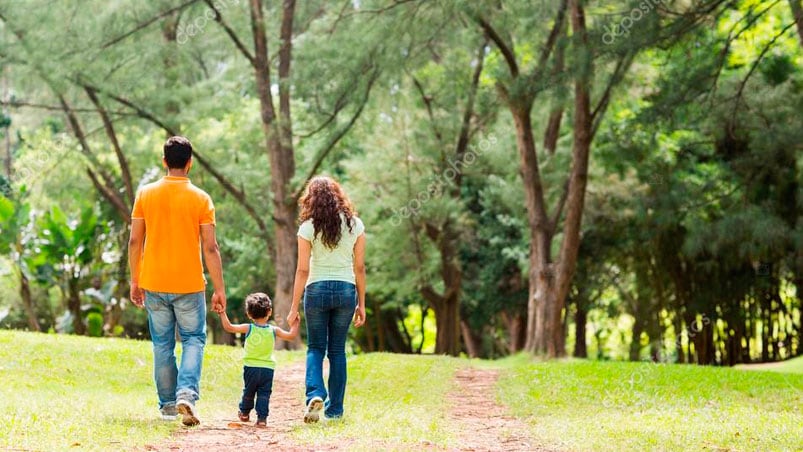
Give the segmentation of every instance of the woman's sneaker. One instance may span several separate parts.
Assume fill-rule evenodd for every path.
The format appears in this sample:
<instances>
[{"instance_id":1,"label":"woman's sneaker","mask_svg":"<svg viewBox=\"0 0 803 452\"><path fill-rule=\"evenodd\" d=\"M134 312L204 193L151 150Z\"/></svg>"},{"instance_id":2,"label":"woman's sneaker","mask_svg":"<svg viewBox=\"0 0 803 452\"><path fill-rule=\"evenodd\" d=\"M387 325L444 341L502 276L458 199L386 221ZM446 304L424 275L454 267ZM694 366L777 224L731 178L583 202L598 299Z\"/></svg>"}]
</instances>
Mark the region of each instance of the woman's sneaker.
<instances>
[{"instance_id":1,"label":"woman's sneaker","mask_svg":"<svg viewBox=\"0 0 803 452\"><path fill-rule=\"evenodd\" d=\"M321 412L323 409L324 403L322 398L316 396L310 399L309 403L307 404L304 416L304 423L314 423L318 422L321 416Z\"/></svg>"},{"instance_id":2,"label":"woman's sneaker","mask_svg":"<svg viewBox=\"0 0 803 452\"><path fill-rule=\"evenodd\" d=\"M184 399L177 401L177 408L178 412L183 416L182 421L183 425L188 426L192 426L199 425L200 421L197 416L196 410L192 401Z\"/></svg>"},{"instance_id":3,"label":"woman's sneaker","mask_svg":"<svg viewBox=\"0 0 803 452\"><path fill-rule=\"evenodd\" d=\"M178 416L178 412L177 408L175 404L169 404L171 405L166 405L160 409L161 416L163 420L172 421L176 420Z\"/></svg>"}]
</instances>

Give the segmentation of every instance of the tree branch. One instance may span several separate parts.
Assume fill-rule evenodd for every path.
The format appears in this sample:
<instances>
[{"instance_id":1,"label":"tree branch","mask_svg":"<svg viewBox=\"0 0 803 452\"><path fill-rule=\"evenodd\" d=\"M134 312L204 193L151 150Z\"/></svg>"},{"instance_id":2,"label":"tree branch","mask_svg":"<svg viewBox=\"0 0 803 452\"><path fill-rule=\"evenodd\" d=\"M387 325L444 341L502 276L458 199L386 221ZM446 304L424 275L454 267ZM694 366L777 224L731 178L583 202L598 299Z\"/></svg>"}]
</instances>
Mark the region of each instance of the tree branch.
<instances>
[{"instance_id":1,"label":"tree branch","mask_svg":"<svg viewBox=\"0 0 803 452\"><path fill-rule=\"evenodd\" d=\"M86 86L84 88L91 101L96 107L103 123L105 131L111 143L119 164L125 188L129 206L133 206L135 195L129 166L126 157L122 151L114 129L113 124L104 108L100 103L95 91Z\"/></svg>"},{"instance_id":2,"label":"tree branch","mask_svg":"<svg viewBox=\"0 0 803 452\"><path fill-rule=\"evenodd\" d=\"M519 75L519 68L514 53L511 48L505 43L503 39L493 27L483 17L477 17L476 20L488 38L494 42L502 54L507 64L512 77L515 78Z\"/></svg>"},{"instance_id":3,"label":"tree branch","mask_svg":"<svg viewBox=\"0 0 803 452\"><path fill-rule=\"evenodd\" d=\"M97 175L93 172L91 168L87 167L86 170L89 177L93 185L104 198L111 204L126 223L130 223L131 221L129 208L115 192L99 181Z\"/></svg>"},{"instance_id":4,"label":"tree branch","mask_svg":"<svg viewBox=\"0 0 803 452\"><path fill-rule=\"evenodd\" d=\"M463 162L468 145L471 132L471 119L474 114L474 107L479 86L480 77L483 70L484 64L485 49L487 45L487 40L483 40L477 51L476 57L477 61L472 75L470 88L466 104L461 123L461 127L455 149L455 162ZM456 190L453 194L455 197L459 196L459 188L462 183L462 169L455 174L454 182Z\"/></svg>"},{"instance_id":5,"label":"tree branch","mask_svg":"<svg viewBox=\"0 0 803 452\"><path fill-rule=\"evenodd\" d=\"M101 45L101 49L105 49L125 39L143 29L162 18L172 14L177 11L179 11L197 2L199 0L187 0L187 1L175 7L162 12L151 18L139 24L131 30Z\"/></svg>"},{"instance_id":6,"label":"tree branch","mask_svg":"<svg viewBox=\"0 0 803 452\"><path fill-rule=\"evenodd\" d=\"M240 52L246 57L252 67L255 65L255 61L254 57L230 26L224 21L222 14L212 0L203 0L215 14L214 20L221 26Z\"/></svg>"},{"instance_id":7,"label":"tree branch","mask_svg":"<svg viewBox=\"0 0 803 452\"><path fill-rule=\"evenodd\" d=\"M442 135L438 128L436 123L432 106L432 97L426 95L425 91L423 86L417 78L410 73L410 77L412 78L414 85L417 89L419 93L421 98L425 105L430 119L430 123L434 134L438 142L441 143L443 142Z\"/></svg>"},{"instance_id":8,"label":"tree branch","mask_svg":"<svg viewBox=\"0 0 803 452\"><path fill-rule=\"evenodd\" d=\"M16 100L8 101L4 101L0 100L0 106L3 106L13 108L31 108L52 111L57 111L62 112L64 111L62 106L25 102ZM98 113L97 109L71 107L72 111L78 113ZM127 116L138 116L135 114L118 111L105 112L110 115Z\"/></svg>"},{"instance_id":9,"label":"tree branch","mask_svg":"<svg viewBox=\"0 0 803 452\"><path fill-rule=\"evenodd\" d=\"M303 190L306 183L309 180L315 175L323 161L326 157L336 145L354 125L364 109L365 105L367 104L371 89L378 78L380 72L377 67L373 72L369 79L359 106L346 125L336 132L317 154L315 161L303 180L304 181L296 192L293 194L292 198L296 203L303 194Z\"/></svg>"},{"instance_id":10,"label":"tree branch","mask_svg":"<svg viewBox=\"0 0 803 452\"><path fill-rule=\"evenodd\" d=\"M290 140L292 136L291 107L290 96L290 73L292 58L292 49L293 27L295 4L295 0L283 0L282 17L280 36L281 41L278 54L279 56L278 73L279 83L279 97L280 125L284 132L281 137Z\"/></svg>"},{"instance_id":11,"label":"tree branch","mask_svg":"<svg viewBox=\"0 0 803 452\"><path fill-rule=\"evenodd\" d=\"M791 28L797 26L795 21L784 27L784 28L768 42L751 66L746 76L740 83L738 91L735 99L734 108L734 114L735 114L747 83L757 68L759 64L778 39L779 39Z\"/></svg>"},{"instance_id":12,"label":"tree branch","mask_svg":"<svg viewBox=\"0 0 803 452\"><path fill-rule=\"evenodd\" d=\"M615 69L609 80L604 92L591 115L592 124L591 135L591 139L595 136L609 105L612 89L621 82L635 59L635 51L627 51L617 62Z\"/></svg>"}]
</instances>

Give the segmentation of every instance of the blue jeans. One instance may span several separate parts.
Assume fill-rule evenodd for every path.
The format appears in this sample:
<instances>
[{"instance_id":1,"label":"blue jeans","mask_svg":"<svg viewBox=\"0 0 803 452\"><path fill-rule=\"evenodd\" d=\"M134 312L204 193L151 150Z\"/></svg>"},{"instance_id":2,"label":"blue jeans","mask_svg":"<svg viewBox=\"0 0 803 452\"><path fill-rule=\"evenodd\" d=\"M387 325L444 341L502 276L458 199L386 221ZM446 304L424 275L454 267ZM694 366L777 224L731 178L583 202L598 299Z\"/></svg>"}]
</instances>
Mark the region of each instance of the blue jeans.
<instances>
[{"instance_id":1,"label":"blue jeans","mask_svg":"<svg viewBox=\"0 0 803 452\"><path fill-rule=\"evenodd\" d=\"M243 372L244 386L242 399L239 405L239 409L241 413L248 415L255 405L255 397L256 399L256 411L258 420L265 420L269 413L269 401L272 390L274 371L273 369L265 368L244 366Z\"/></svg>"},{"instance_id":2,"label":"blue jeans","mask_svg":"<svg viewBox=\"0 0 803 452\"><path fill-rule=\"evenodd\" d=\"M160 407L176 404L177 399L195 401L199 398L199 388L204 348L206 340L206 305L204 292L179 294L145 291L145 306L147 310L149 327L153 345L154 361L154 375ZM176 326L181 339L182 353L180 368L177 368L175 352L176 338Z\"/></svg>"},{"instance_id":3,"label":"blue jeans","mask_svg":"<svg viewBox=\"0 0 803 452\"><path fill-rule=\"evenodd\" d=\"M347 369L345 351L347 335L357 304L356 285L342 281L318 281L307 286L304 295L304 307L307 329L308 346L306 364L306 403L316 396L325 400L325 415L330 418L341 417L343 413L343 403L347 378ZM323 380L323 356L328 357L330 367L328 383L328 393Z\"/></svg>"}]
</instances>

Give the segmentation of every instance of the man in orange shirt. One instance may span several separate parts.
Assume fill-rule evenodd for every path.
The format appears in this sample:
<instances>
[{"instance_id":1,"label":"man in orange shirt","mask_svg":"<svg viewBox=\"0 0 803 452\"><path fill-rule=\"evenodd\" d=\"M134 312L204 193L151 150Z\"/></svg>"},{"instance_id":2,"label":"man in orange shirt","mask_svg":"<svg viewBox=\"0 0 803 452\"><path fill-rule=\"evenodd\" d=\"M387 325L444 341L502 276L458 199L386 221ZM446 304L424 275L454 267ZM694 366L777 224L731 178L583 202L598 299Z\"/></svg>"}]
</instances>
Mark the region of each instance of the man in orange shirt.
<instances>
[{"instance_id":1,"label":"man in orange shirt","mask_svg":"<svg viewBox=\"0 0 803 452\"><path fill-rule=\"evenodd\" d=\"M135 306L147 308L154 358L154 375L162 418L168 420L176 419L180 412L184 425L199 425L195 404L198 398L204 347L206 340L206 322L205 281L201 259L202 253L214 287L212 309L216 311L226 308L226 300L221 259L215 233L215 216L213 203L209 195L192 184L187 176L192 166L192 146L188 139L179 136L169 137L164 146L163 164L167 169L167 176L140 189L134 204L129 245L129 261L131 272L130 297ZM182 344L181 367L177 367L175 353L175 330L177 326Z\"/></svg>"}]
</instances>

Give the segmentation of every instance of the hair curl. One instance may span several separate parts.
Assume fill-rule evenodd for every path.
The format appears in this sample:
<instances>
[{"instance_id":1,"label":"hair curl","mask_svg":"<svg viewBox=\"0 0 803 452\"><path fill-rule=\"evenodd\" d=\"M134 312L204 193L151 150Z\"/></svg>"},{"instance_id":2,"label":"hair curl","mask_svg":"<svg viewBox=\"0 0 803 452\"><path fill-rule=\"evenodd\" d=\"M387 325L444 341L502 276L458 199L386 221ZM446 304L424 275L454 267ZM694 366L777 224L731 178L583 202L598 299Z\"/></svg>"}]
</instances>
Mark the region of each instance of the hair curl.
<instances>
[{"instance_id":1,"label":"hair curl","mask_svg":"<svg viewBox=\"0 0 803 452\"><path fill-rule=\"evenodd\" d=\"M260 319L268 316L272 309L272 302L269 296L265 293L257 292L248 295L245 299L246 314L252 319Z\"/></svg>"},{"instance_id":2,"label":"hair curl","mask_svg":"<svg viewBox=\"0 0 803 452\"><path fill-rule=\"evenodd\" d=\"M341 213L344 218L350 233L353 232L354 219L356 212L351 202L338 183L330 177L318 176L311 179L305 189L304 194L298 203L301 208L300 217L301 222L311 219L314 227L314 239L320 234L323 244L330 249L334 249L338 244L341 238L342 232Z\"/></svg>"}]
</instances>

